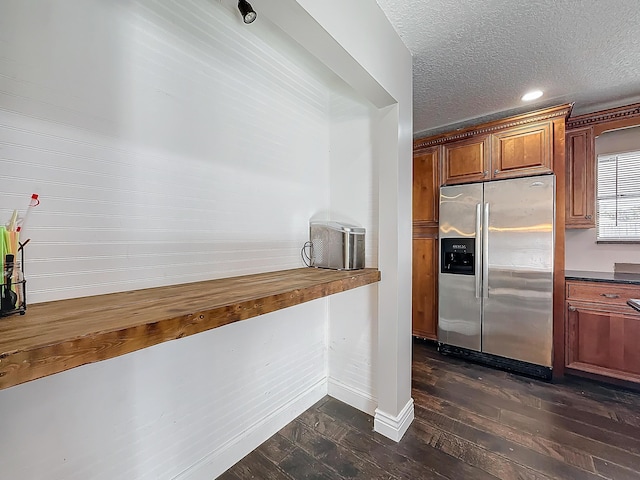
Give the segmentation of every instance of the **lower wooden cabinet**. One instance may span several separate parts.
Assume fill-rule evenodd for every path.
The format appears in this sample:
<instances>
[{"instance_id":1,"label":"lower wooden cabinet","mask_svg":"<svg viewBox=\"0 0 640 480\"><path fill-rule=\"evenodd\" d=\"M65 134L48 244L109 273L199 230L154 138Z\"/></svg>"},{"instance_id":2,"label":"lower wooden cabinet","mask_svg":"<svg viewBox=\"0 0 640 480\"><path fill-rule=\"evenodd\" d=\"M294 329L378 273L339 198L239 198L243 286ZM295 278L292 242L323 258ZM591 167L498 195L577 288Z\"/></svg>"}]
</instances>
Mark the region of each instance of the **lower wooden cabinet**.
<instances>
[{"instance_id":1,"label":"lower wooden cabinet","mask_svg":"<svg viewBox=\"0 0 640 480\"><path fill-rule=\"evenodd\" d=\"M437 308L438 300L437 288L438 270L438 238L417 238L413 238L413 269L412 332L414 336L436 340L437 336L438 312Z\"/></svg>"},{"instance_id":2,"label":"lower wooden cabinet","mask_svg":"<svg viewBox=\"0 0 640 480\"><path fill-rule=\"evenodd\" d=\"M629 298L640 298L640 286L613 284L615 283L567 281L567 305L566 318L567 324L566 365L567 369L632 382L640 383L640 313L625 304Z\"/></svg>"}]
</instances>

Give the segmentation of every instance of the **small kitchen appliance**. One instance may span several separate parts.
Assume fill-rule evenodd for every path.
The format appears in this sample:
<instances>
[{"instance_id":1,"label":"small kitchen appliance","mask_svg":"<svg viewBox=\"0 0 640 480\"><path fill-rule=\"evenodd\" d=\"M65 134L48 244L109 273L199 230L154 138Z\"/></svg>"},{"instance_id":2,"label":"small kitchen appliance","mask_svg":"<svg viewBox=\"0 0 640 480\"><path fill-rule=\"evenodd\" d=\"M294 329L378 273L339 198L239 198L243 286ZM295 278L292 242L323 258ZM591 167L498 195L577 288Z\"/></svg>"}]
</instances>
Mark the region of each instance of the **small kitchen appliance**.
<instances>
[{"instance_id":1,"label":"small kitchen appliance","mask_svg":"<svg viewBox=\"0 0 640 480\"><path fill-rule=\"evenodd\" d=\"M340 270L355 270L364 268L365 258L365 228L335 221L311 221L310 225L311 259L310 266L320 268Z\"/></svg>"}]
</instances>

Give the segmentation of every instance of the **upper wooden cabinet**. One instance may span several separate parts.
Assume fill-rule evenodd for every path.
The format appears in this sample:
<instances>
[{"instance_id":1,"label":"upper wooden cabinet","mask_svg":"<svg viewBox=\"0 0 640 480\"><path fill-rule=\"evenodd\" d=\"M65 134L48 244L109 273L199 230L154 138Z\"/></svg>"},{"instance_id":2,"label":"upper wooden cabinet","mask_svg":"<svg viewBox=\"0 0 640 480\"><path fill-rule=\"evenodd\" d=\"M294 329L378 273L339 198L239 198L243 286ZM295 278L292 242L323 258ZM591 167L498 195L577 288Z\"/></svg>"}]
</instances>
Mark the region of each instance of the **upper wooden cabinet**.
<instances>
[{"instance_id":1,"label":"upper wooden cabinet","mask_svg":"<svg viewBox=\"0 0 640 480\"><path fill-rule=\"evenodd\" d=\"M443 162L442 166L443 176L443 184L467 183L477 181L481 181L488 178L490 166L489 152L490 148L489 136L480 136L445 144L443 147Z\"/></svg>"},{"instance_id":2,"label":"upper wooden cabinet","mask_svg":"<svg viewBox=\"0 0 640 480\"><path fill-rule=\"evenodd\" d=\"M509 128L494 134L474 137L460 141L445 144L443 160L443 183L447 185L548 173L552 171L553 146L552 141L552 124L550 120L520 127Z\"/></svg>"},{"instance_id":3,"label":"upper wooden cabinet","mask_svg":"<svg viewBox=\"0 0 640 480\"><path fill-rule=\"evenodd\" d=\"M522 127L511 128L492 135L492 153L491 158L492 178L497 179L540 174L552 172L553 146L552 123L548 121Z\"/></svg>"},{"instance_id":4,"label":"upper wooden cabinet","mask_svg":"<svg viewBox=\"0 0 640 480\"><path fill-rule=\"evenodd\" d=\"M565 222L567 228L595 228L595 216L596 165L594 149L595 145L592 126L570 131L566 133L566 215Z\"/></svg>"},{"instance_id":5,"label":"upper wooden cabinet","mask_svg":"<svg viewBox=\"0 0 640 480\"><path fill-rule=\"evenodd\" d=\"M415 152L413 158L413 222L425 226L437 226L438 222L438 201L439 181L440 147L431 147L421 151Z\"/></svg>"},{"instance_id":6,"label":"upper wooden cabinet","mask_svg":"<svg viewBox=\"0 0 640 480\"><path fill-rule=\"evenodd\" d=\"M551 173L557 169L556 161L564 171L564 122L572 106L563 105L479 125L414 141L414 152L430 147L442 146L441 174L440 183L446 185L484 181Z\"/></svg>"},{"instance_id":7,"label":"upper wooden cabinet","mask_svg":"<svg viewBox=\"0 0 640 480\"><path fill-rule=\"evenodd\" d=\"M596 216L597 166L595 146L595 139L604 132L640 125L640 103L582 115L567 119L566 132L566 228L594 228L596 224Z\"/></svg>"}]
</instances>

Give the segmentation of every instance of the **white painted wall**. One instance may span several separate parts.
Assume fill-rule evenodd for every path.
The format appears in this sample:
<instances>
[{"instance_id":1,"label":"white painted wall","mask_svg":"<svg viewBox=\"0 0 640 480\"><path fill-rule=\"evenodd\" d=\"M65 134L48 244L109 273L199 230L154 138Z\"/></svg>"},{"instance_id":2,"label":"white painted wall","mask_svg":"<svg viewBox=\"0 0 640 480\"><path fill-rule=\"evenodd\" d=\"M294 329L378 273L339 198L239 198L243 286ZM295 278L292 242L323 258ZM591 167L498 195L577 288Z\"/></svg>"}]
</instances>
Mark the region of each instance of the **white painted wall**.
<instances>
[{"instance_id":1,"label":"white painted wall","mask_svg":"<svg viewBox=\"0 0 640 480\"><path fill-rule=\"evenodd\" d=\"M604 272L613 272L615 263L640 263L640 244L596 244L596 228L583 230L575 230L567 229L566 234L566 249L565 258L567 270L582 270ZM640 127L635 127L604 133L596 139L596 155L600 154L615 153L640 150Z\"/></svg>"}]
</instances>

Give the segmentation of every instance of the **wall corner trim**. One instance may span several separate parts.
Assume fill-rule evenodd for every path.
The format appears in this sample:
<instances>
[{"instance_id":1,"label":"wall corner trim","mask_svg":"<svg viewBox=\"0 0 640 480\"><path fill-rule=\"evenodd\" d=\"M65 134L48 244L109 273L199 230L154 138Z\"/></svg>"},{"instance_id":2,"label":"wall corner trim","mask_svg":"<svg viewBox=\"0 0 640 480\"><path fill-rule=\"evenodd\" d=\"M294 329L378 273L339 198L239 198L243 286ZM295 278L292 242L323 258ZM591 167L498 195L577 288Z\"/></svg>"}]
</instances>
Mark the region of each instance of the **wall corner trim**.
<instances>
[{"instance_id":1,"label":"wall corner trim","mask_svg":"<svg viewBox=\"0 0 640 480\"><path fill-rule=\"evenodd\" d=\"M366 392L343 383L330 377L328 383L328 395L340 401L372 416L375 414L377 405L377 399L376 399Z\"/></svg>"},{"instance_id":2,"label":"wall corner trim","mask_svg":"<svg viewBox=\"0 0 640 480\"><path fill-rule=\"evenodd\" d=\"M242 434L237 436L209 454L174 478L174 480L208 480L216 478L268 439L278 431L320 400L327 394L327 378L323 377L308 389L295 397L268 416L248 427Z\"/></svg>"},{"instance_id":3,"label":"wall corner trim","mask_svg":"<svg viewBox=\"0 0 640 480\"><path fill-rule=\"evenodd\" d=\"M397 442L399 442L414 419L414 402L411 397L398 416L392 416L378 409L375 410L374 425L374 430L379 433Z\"/></svg>"}]
</instances>

